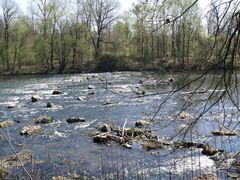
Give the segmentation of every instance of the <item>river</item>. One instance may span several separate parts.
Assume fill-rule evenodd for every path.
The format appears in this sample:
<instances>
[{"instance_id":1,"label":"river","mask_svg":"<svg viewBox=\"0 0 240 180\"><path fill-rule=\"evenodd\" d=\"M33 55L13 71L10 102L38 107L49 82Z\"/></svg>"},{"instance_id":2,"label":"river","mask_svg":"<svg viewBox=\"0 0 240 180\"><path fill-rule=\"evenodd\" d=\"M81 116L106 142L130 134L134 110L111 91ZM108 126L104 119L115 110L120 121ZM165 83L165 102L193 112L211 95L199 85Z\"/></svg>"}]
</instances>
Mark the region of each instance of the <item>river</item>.
<instances>
[{"instance_id":1,"label":"river","mask_svg":"<svg viewBox=\"0 0 240 180\"><path fill-rule=\"evenodd\" d=\"M190 75L182 74L164 74L132 72L117 72L115 73L89 74L59 75L10 76L0 77L0 121L11 118L15 125L2 129L18 152L28 148L33 154L33 162L24 164L32 176L41 179L49 179L53 176L61 176L70 177L74 174L81 174L90 178L95 177L105 179L167 179L171 177L175 179L188 179L210 173L215 175L222 179L228 179L228 171L224 171L214 159L201 153L202 148L174 148L170 147L147 151L143 149L139 143L134 141L131 149L125 148L114 142L108 145L94 143L92 135L104 123L111 123L120 128L126 123L126 127L134 127L137 120L141 119L152 120L153 124L149 128L160 138L177 141L184 140L207 144L224 151L229 155L238 153L240 148L240 141L239 134L235 136L215 136L210 133L222 124L239 131L239 112L226 97L218 102L195 123L193 129L184 134L178 133L190 124L199 116L204 108L207 99L213 90L212 79L213 75L209 75L199 89L207 92L194 95L186 109L181 109L186 103L186 97L199 86L200 82L196 82L181 89L168 98L169 93L172 89L180 87L200 75L194 74ZM19 131L28 124L34 124L34 119L44 114L54 117L54 123L42 125L43 131L33 136L20 136ZM0 159L3 159L13 153L8 143L1 136L0 141ZM87 122L69 124L65 121L70 117L84 117ZM15 176L27 177L21 168L13 168L10 173ZM182 110L192 117L183 121L174 118ZM220 97L221 88L214 95L207 106L214 103L216 98ZM31 102L31 97L36 94L42 98L36 102ZM53 90L59 90L64 93L60 95L52 95ZM48 102L54 103L53 108L46 108ZM8 104L16 104L15 108L8 108ZM224 162L227 167L229 162Z\"/></svg>"}]
</instances>

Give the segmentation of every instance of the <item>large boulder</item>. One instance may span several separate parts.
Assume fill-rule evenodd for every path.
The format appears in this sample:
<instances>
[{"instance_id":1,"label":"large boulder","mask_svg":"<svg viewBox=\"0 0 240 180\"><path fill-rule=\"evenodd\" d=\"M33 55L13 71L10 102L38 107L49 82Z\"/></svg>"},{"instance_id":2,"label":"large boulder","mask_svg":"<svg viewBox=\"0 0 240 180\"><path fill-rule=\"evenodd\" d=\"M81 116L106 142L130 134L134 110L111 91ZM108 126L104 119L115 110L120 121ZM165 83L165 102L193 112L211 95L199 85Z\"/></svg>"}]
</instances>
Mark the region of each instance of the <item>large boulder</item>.
<instances>
[{"instance_id":1,"label":"large boulder","mask_svg":"<svg viewBox=\"0 0 240 180\"><path fill-rule=\"evenodd\" d=\"M85 118L79 117L70 117L72 118L68 118L66 121L69 123L75 123L84 122L87 120Z\"/></svg>"},{"instance_id":2,"label":"large boulder","mask_svg":"<svg viewBox=\"0 0 240 180\"><path fill-rule=\"evenodd\" d=\"M21 131L20 130L20 135L27 135L25 136L29 135L33 135L38 133L42 130L41 126L37 125L36 126L30 125L26 126L25 125Z\"/></svg>"},{"instance_id":3,"label":"large boulder","mask_svg":"<svg viewBox=\"0 0 240 180\"><path fill-rule=\"evenodd\" d=\"M35 123L40 124L40 123L43 124L48 124L53 122L53 117L46 115L42 115L44 116L41 116L35 120Z\"/></svg>"}]
</instances>

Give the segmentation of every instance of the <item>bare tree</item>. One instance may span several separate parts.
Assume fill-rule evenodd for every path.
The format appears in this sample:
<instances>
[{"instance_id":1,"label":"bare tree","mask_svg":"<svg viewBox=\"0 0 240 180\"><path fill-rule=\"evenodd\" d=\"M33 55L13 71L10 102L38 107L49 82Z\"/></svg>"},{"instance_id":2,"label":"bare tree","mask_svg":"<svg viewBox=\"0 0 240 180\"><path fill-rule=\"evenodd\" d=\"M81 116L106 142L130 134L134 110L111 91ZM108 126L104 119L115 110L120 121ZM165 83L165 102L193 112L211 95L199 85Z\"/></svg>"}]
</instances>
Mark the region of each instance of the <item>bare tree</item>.
<instances>
[{"instance_id":1,"label":"bare tree","mask_svg":"<svg viewBox=\"0 0 240 180\"><path fill-rule=\"evenodd\" d=\"M95 56L96 58L100 56L102 52L101 45L103 41L104 43L103 35L104 31L117 19L116 10L118 4L116 0L88 0L90 1L85 1L85 6L84 10L86 15L88 16L91 21L89 28L90 31L94 30L94 33L92 33L91 37L95 52Z\"/></svg>"},{"instance_id":2,"label":"bare tree","mask_svg":"<svg viewBox=\"0 0 240 180\"><path fill-rule=\"evenodd\" d=\"M54 37L56 30L56 24L61 15L58 12L58 4L53 0L39 0L38 4L37 2L37 7L38 7L35 13L33 14L35 15L37 20L39 20L40 26L39 30L43 35L43 41L47 44L49 45L49 52L44 52L44 54L38 56L45 56L40 59L46 63L47 69L48 71L54 69L53 58L54 60L54 46L53 48L54 42Z\"/></svg>"},{"instance_id":3,"label":"bare tree","mask_svg":"<svg viewBox=\"0 0 240 180\"><path fill-rule=\"evenodd\" d=\"M2 10L4 26L4 67L5 65L8 70L10 69L9 50L10 36L10 27L13 20L13 19L17 17L19 10L17 4L12 0L3 0L2 3Z\"/></svg>"}]
</instances>

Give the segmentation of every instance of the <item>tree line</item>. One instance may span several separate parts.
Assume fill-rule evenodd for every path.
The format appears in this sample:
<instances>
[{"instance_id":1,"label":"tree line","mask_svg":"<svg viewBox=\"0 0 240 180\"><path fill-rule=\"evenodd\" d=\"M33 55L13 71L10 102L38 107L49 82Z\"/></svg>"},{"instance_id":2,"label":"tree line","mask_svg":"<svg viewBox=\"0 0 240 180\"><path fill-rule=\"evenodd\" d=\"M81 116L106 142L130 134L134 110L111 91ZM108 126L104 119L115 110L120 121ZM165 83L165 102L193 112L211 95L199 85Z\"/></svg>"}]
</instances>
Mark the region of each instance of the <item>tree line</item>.
<instances>
[{"instance_id":1,"label":"tree line","mask_svg":"<svg viewBox=\"0 0 240 180\"><path fill-rule=\"evenodd\" d=\"M203 69L219 61L216 53L220 51L225 39L229 34L231 30L227 31L227 23L232 14L239 6L235 3L226 4L215 1L211 3L209 12L205 15L202 13L197 0L186 0L182 1L176 0L138 0L129 11L119 12L119 3L115 0L72 0L67 2L59 0L34 0L29 3L26 15L22 13L17 3L13 0L2 0L1 6L2 12L0 22L0 71L14 74L21 73L39 73L84 71L103 70L128 70L128 69L139 70L188 69L188 68ZM222 7L232 9L227 11L228 15L222 14ZM234 53L239 54L239 47ZM234 20L233 27L238 21ZM219 28L223 29L219 34ZM240 33L235 33L236 37Z\"/></svg>"}]
</instances>

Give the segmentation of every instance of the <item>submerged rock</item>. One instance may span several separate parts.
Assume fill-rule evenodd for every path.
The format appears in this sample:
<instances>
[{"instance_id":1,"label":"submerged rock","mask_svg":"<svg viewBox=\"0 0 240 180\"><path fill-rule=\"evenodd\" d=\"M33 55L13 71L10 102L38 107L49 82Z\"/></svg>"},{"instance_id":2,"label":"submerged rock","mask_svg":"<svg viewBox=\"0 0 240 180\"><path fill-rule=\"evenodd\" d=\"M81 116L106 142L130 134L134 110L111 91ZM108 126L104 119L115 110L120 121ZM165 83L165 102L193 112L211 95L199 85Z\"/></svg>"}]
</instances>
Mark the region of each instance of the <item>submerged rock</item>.
<instances>
[{"instance_id":1,"label":"submerged rock","mask_svg":"<svg viewBox=\"0 0 240 180\"><path fill-rule=\"evenodd\" d=\"M15 155L15 154L8 157L4 159L0 162L1 163L0 166L2 166L5 168L3 169L8 169L10 170L11 168L18 167L22 166L20 162L19 161L20 158L21 162L25 163L27 162L31 162L32 158L32 154L33 155L31 151L27 150L24 150L20 152ZM18 158L19 156L19 160Z\"/></svg>"},{"instance_id":2,"label":"submerged rock","mask_svg":"<svg viewBox=\"0 0 240 180\"><path fill-rule=\"evenodd\" d=\"M33 95L31 98L32 103L33 102L36 102L41 99L41 97L37 95Z\"/></svg>"},{"instance_id":3,"label":"submerged rock","mask_svg":"<svg viewBox=\"0 0 240 180\"><path fill-rule=\"evenodd\" d=\"M54 90L52 93L52 95L57 95L64 94L62 92L58 90Z\"/></svg>"},{"instance_id":4,"label":"submerged rock","mask_svg":"<svg viewBox=\"0 0 240 180\"><path fill-rule=\"evenodd\" d=\"M46 115L42 115L44 116L41 116L35 120L35 123L39 124L37 123L45 124L52 123L54 118L50 116Z\"/></svg>"},{"instance_id":5,"label":"submerged rock","mask_svg":"<svg viewBox=\"0 0 240 180\"><path fill-rule=\"evenodd\" d=\"M218 136L234 136L238 134L234 131L224 128L225 129L213 130L212 133L213 135Z\"/></svg>"},{"instance_id":6,"label":"submerged rock","mask_svg":"<svg viewBox=\"0 0 240 180\"><path fill-rule=\"evenodd\" d=\"M194 177L193 176L192 180L219 180L219 179L216 175L212 174L203 174L205 175Z\"/></svg>"},{"instance_id":7,"label":"submerged rock","mask_svg":"<svg viewBox=\"0 0 240 180\"><path fill-rule=\"evenodd\" d=\"M66 121L69 123L75 123L84 122L87 120L85 118L79 117L70 117L72 118L68 118Z\"/></svg>"},{"instance_id":8,"label":"submerged rock","mask_svg":"<svg viewBox=\"0 0 240 180\"><path fill-rule=\"evenodd\" d=\"M15 123L11 120L4 120L6 121L1 121L0 124L0 128L3 128L4 127L13 125Z\"/></svg>"},{"instance_id":9,"label":"submerged rock","mask_svg":"<svg viewBox=\"0 0 240 180\"><path fill-rule=\"evenodd\" d=\"M107 99L104 103L103 101L103 105L110 105L114 103L109 99Z\"/></svg>"},{"instance_id":10,"label":"submerged rock","mask_svg":"<svg viewBox=\"0 0 240 180\"><path fill-rule=\"evenodd\" d=\"M102 133L100 134L99 134L93 137L93 142L103 144L109 144L111 142L112 138L112 136L110 134L106 133Z\"/></svg>"},{"instance_id":11,"label":"submerged rock","mask_svg":"<svg viewBox=\"0 0 240 180\"><path fill-rule=\"evenodd\" d=\"M137 122L136 120L135 126L137 127L141 127L150 125L150 122L145 120L138 120Z\"/></svg>"},{"instance_id":12,"label":"submerged rock","mask_svg":"<svg viewBox=\"0 0 240 180\"><path fill-rule=\"evenodd\" d=\"M37 125L38 126L29 125L24 127L23 128L20 132L20 135L31 135L39 133L42 129L41 126Z\"/></svg>"}]
</instances>

